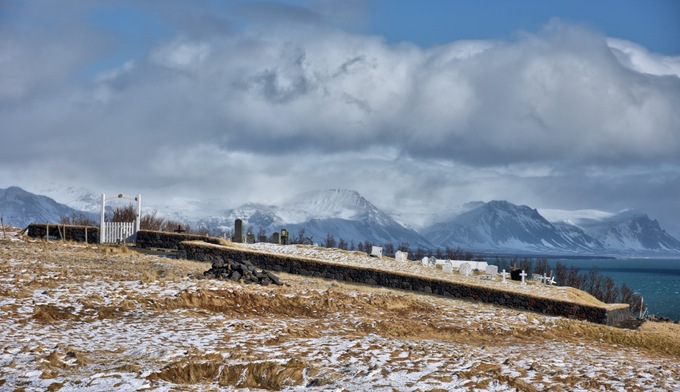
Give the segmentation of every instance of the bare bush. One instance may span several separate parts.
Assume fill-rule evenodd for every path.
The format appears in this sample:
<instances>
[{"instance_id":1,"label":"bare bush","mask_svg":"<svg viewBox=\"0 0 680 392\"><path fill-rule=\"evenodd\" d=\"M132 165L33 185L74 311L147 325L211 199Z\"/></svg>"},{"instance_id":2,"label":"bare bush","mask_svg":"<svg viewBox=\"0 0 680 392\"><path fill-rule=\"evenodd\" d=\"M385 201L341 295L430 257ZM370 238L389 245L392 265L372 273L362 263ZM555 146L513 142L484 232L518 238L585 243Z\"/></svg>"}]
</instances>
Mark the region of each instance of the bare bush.
<instances>
[{"instance_id":1,"label":"bare bush","mask_svg":"<svg viewBox=\"0 0 680 392\"><path fill-rule=\"evenodd\" d=\"M157 210L154 210L149 213L144 214L141 218L140 225L140 229L145 230L160 231L163 226L165 222L165 219L157 215Z\"/></svg>"},{"instance_id":2,"label":"bare bush","mask_svg":"<svg viewBox=\"0 0 680 392\"><path fill-rule=\"evenodd\" d=\"M93 219L85 214L81 213L73 213L69 216L61 216L59 223L63 225L88 226L98 226L98 223Z\"/></svg>"},{"instance_id":3,"label":"bare bush","mask_svg":"<svg viewBox=\"0 0 680 392\"><path fill-rule=\"evenodd\" d=\"M132 204L128 204L130 205L115 208L112 214L110 221L117 222L134 222L137 217L136 208Z\"/></svg>"}]
</instances>

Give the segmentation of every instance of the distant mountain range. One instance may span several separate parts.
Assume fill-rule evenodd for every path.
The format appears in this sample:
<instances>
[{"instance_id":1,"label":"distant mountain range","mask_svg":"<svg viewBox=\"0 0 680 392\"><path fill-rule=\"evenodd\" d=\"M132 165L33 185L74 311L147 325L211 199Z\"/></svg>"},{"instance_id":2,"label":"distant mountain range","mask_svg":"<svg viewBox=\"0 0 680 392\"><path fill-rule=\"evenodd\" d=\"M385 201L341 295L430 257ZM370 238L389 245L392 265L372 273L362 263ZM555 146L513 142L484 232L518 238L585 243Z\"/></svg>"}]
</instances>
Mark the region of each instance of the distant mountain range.
<instances>
[{"instance_id":1,"label":"distant mountain range","mask_svg":"<svg viewBox=\"0 0 680 392\"><path fill-rule=\"evenodd\" d=\"M572 211L546 210L542 213L527 206L519 206L506 201L497 201L468 203L460 213L446 220L434 223L417 231L404 226L371 203L356 191L335 189L303 193L280 205L267 205L251 203L227 210L215 217L206 217L188 223L195 227L204 227L214 231L232 231L235 219L242 219L245 228L257 233L262 230L269 234L285 227L295 239L303 230L305 238L317 243L324 243L328 235L357 244L366 240L379 245L408 243L411 248L421 247L426 249L458 247L475 252L489 252L567 255L680 256L680 242L644 213L629 210L617 213L588 210ZM0 214L7 224L23 227L33 222L58 222L61 217L82 212L44 196L32 194L17 187L0 189ZM92 212L95 198L91 193L74 191L72 205L85 206ZM92 215L98 222L98 214L83 212ZM174 215L177 211L168 211L166 215Z\"/></svg>"},{"instance_id":2,"label":"distant mountain range","mask_svg":"<svg viewBox=\"0 0 680 392\"><path fill-rule=\"evenodd\" d=\"M414 230L406 228L367 200L356 191L335 189L303 193L279 206L270 206L249 203L235 209L227 210L221 217L199 220L196 224L211 229L232 230L235 219L243 219L244 228L251 228L256 233L262 228L268 233L286 228L292 237L297 237L301 229L304 230L304 236L313 242L324 243L329 233L337 240L343 239L349 243L353 241L357 243L368 240L376 244L391 243L397 245L406 241L412 247L432 248L435 246Z\"/></svg>"},{"instance_id":3,"label":"distant mountain range","mask_svg":"<svg viewBox=\"0 0 680 392\"><path fill-rule=\"evenodd\" d=\"M0 216L5 224L23 228L32 223L59 223L62 217L69 217L75 214L78 215L83 214L98 222L100 219L99 214L77 210L66 205L61 204L46 196L38 195L28 192L16 186L12 186L5 189L0 188Z\"/></svg>"}]
</instances>

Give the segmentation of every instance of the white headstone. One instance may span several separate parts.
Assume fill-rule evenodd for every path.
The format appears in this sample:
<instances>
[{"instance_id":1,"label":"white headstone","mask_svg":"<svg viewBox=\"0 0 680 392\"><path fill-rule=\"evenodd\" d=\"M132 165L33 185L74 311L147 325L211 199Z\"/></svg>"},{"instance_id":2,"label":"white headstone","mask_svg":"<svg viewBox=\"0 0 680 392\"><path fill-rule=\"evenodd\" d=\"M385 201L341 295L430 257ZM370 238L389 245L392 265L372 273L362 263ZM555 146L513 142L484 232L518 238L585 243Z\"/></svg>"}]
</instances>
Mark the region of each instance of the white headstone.
<instances>
[{"instance_id":1,"label":"white headstone","mask_svg":"<svg viewBox=\"0 0 680 392\"><path fill-rule=\"evenodd\" d=\"M472 266L470 263L466 262L465 261L459 268L459 273L464 276L471 276L472 272Z\"/></svg>"},{"instance_id":2,"label":"white headstone","mask_svg":"<svg viewBox=\"0 0 680 392\"><path fill-rule=\"evenodd\" d=\"M520 272L521 279L521 283L522 285L526 285L525 279L527 276L527 275L523 269L521 273Z\"/></svg>"},{"instance_id":3,"label":"white headstone","mask_svg":"<svg viewBox=\"0 0 680 392\"><path fill-rule=\"evenodd\" d=\"M483 261L475 261L471 262L473 266L473 269L481 272L485 271L487 266L488 266L488 263Z\"/></svg>"},{"instance_id":4,"label":"white headstone","mask_svg":"<svg viewBox=\"0 0 680 392\"><path fill-rule=\"evenodd\" d=\"M502 283L507 283L507 275L508 275L510 274L506 272L504 268L502 271Z\"/></svg>"},{"instance_id":5,"label":"white headstone","mask_svg":"<svg viewBox=\"0 0 680 392\"><path fill-rule=\"evenodd\" d=\"M372 248L370 256L375 257L382 258L383 253L383 249L382 247L372 246Z\"/></svg>"},{"instance_id":6,"label":"white headstone","mask_svg":"<svg viewBox=\"0 0 680 392\"><path fill-rule=\"evenodd\" d=\"M486 274L490 275L494 275L494 276L498 274L498 266L494 265L487 265L486 268Z\"/></svg>"},{"instance_id":7,"label":"white headstone","mask_svg":"<svg viewBox=\"0 0 680 392\"><path fill-rule=\"evenodd\" d=\"M437 261L438 260L434 257L429 257L428 262L428 267L433 268L435 268Z\"/></svg>"},{"instance_id":8,"label":"white headstone","mask_svg":"<svg viewBox=\"0 0 680 392\"><path fill-rule=\"evenodd\" d=\"M426 255L425 258L424 256L421 262L423 266L428 266L429 264L429 259Z\"/></svg>"},{"instance_id":9,"label":"white headstone","mask_svg":"<svg viewBox=\"0 0 680 392\"><path fill-rule=\"evenodd\" d=\"M395 261L403 262L408 260L408 254L407 252L397 251L395 254Z\"/></svg>"},{"instance_id":10,"label":"white headstone","mask_svg":"<svg viewBox=\"0 0 680 392\"><path fill-rule=\"evenodd\" d=\"M449 260L448 260L443 264L442 269L442 271L446 273L451 273L453 270L453 263Z\"/></svg>"}]
</instances>

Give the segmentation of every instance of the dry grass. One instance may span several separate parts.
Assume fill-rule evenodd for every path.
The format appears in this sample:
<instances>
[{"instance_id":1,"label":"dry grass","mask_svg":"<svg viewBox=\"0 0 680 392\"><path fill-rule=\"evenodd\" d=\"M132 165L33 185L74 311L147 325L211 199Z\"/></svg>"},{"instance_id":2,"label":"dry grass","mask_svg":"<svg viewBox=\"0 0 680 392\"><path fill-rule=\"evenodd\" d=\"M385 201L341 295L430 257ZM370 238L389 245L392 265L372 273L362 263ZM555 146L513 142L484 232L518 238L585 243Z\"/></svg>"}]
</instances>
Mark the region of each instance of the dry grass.
<instances>
[{"instance_id":1,"label":"dry grass","mask_svg":"<svg viewBox=\"0 0 680 392\"><path fill-rule=\"evenodd\" d=\"M662 390L680 387L669 380L680 379L680 329L678 324L646 323L638 330L623 330L585 322L555 318L467 301L279 273L286 286L242 286L235 283L194 278L209 268L210 264L142 255L125 248L40 242L30 243L0 243L0 327L4 331L0 343L0 388L43 390L95 386L107 374L111 382L98 390L136 389L124 380L144 380L152 389L205 390L229 387L275 390L309 386L312 390L337 389L433 390L502 388L525 390L582 390L595 389ZM39 371L33 382L21 379L33 371Z\"/></svg>"}]
</instances>

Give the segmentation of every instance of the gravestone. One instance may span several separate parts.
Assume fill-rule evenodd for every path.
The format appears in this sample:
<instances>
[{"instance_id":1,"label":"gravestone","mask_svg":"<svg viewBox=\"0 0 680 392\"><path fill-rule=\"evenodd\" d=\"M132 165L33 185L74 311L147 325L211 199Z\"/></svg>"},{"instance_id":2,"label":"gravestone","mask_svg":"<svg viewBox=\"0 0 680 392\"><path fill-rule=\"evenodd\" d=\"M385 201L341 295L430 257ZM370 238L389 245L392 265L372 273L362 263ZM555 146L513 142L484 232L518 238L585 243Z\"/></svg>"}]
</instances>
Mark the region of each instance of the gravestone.
<instances>
[{"instance_id":1,"label":"gravestone","mask_svg":"<svg viewBox=\"0 0 680 392\"><path fill-rule=\"evenodd\" d=\"M494 265L487 265L485 270L486 274L495 276L496 275L498 274L498 266Z\"/></svg>"},{"instance_id":2,"label":"gravestone","mask_svg":"<svg viewBox=\"0 0 680 392\"><path fill-rule=\"evenodd\" d=\"M451 273L453 270L453 263L449 260L448 260L443 264L442 269L442 271L446 273Z\"/></svg>"},{"instance_id":3,"label":"gravestone","mask_svg":"<svg viewBox=\"0 0 680 392\"><path fill-rule=\"evenodd\" d=\"M255 242L255 236L252 232L248 231L246 235L246 243L250 244L254 244Z\"/></svg>"},{"instance_id":4,"label":"gravestone","mask_svg":"<svg viewBox=\"0 0 680 392\"><path fill-rule=\"evenodd\" d=\"M280 236L280 242L278 242L282 245L288 245L289 243L289 234L287 230L288 229L281 229Z\"/></svg>"},{"instance_id":5,"label":"gravestone","mask_svg":"<svg viewBox=\"0 0 680 392\"><path fill-rule=\"evenodd\" d=\"M527 275L524 271L523 269L520 274L521 279L521 283L522 285L526 285L526 283L525 279Z\"/></svg>"},{"instance_id":6,"label":"gravestone","mask_svg":"<svg viewBox=\"0 0 680 392\"><path fill-rule=\"evenodd\" d=\"M397 251L395 254L395 261L404 262L408 260L408 254L407 252Z\"/></svg>"},{"instance_id":7,"label":"gravestone","mask_svg":"<svg viewBox=\"0 0 680 392\"><path fill-rule=\"evenodd\" d=\"M488 264L487 262L479 261L472 261L471 263L473 267L473 270L476 270L482 272L486 271L486 266L487 268Z\"/></svg>"},{"instance_id":8,"label":"gravestone","mask_svg":"<svg viewBox=\"0 0 680 392\"><path fill-rule=\"evenodd\" d=\"M502 271L502 283L507 283L507 276L508 274L504 268Z\"/></svg>"},{"instance_id":9,"label":"gravestone","mask_svg":"<svg viewBox=\"0 0 680 392\"><path fill-rule=\"evenodd\" d=\"M459 273L464 276L471 276L472 274L472 266L470 263L466 262L465 261L459 268Z\"/></svg>"},{"instance_id":10,"label":"gravestone","mask_svg":"<svg viewBox=\"0 0 680 392\"><path fill-rule=\"evenodd\" d=\"M272 236L273 236L273 243L276 244L280 244L280 239L279 234L278 232L274 232Z\"/></svg>"},{"instance_id":11,"label":"gravestone","mask_svg":"<svg viewBox=\"0 0 680 392\"><path fill-rule=\"evenodd\" d=\"M383 249L382 247L372 246L372 249L370 255L372 257L382 258L383 254Z\"/></svg>"},{"instance_id":12,"label":"gravestone","mask_svg":"<svg viewBox=\"0 0 680 392\"><path fill-rule=\"evenodd\" d=\"M522 277L520 276L523 271L518 269L514 269L516 270L511 270L510 274L511 280L516 281L521 281L522 279Z\"/></svg>"},{"instance_id":13,"label":"gravestone","mask_svg":"<svg viewBox=\"0 0 680 392\"><path fill-rule=\"evenodd\" d=\"M429 257L428 260L428 267L433 269L435 268L437 263L437 259L434 257Z\"/></svg>"},{"instance_id":14,"label":"gravestone","mask_svg":"<svg viewBox=\"0 0 680 392\"><path fill-rule=\"evenodd\" d=\"M233 242L238 243L242 243L243 241L243 233L242 220L240 219L236 219L235 222L235 226Z\"/></svg>"},{"instance_id":15,"label":"gravestone","mask_svg":"<svg viewBox=\"0 0 680 392\"><path fill-rule=\"evenodd\" d=\"M542 283L543 281L543 275L534 273L532 273L529 280L532 282L537 282Z\"/></svg>"},{"instance_id":16,"label":"gravestone","mask_svg":"<svg viewBox=\"0 0 680 392\"><path fill-rule=\"evenodd\" d=\"M424 266L428 266L429 264L429 259L426 255L421 261L421 264Z\"/></svg>"}]
</instances>

